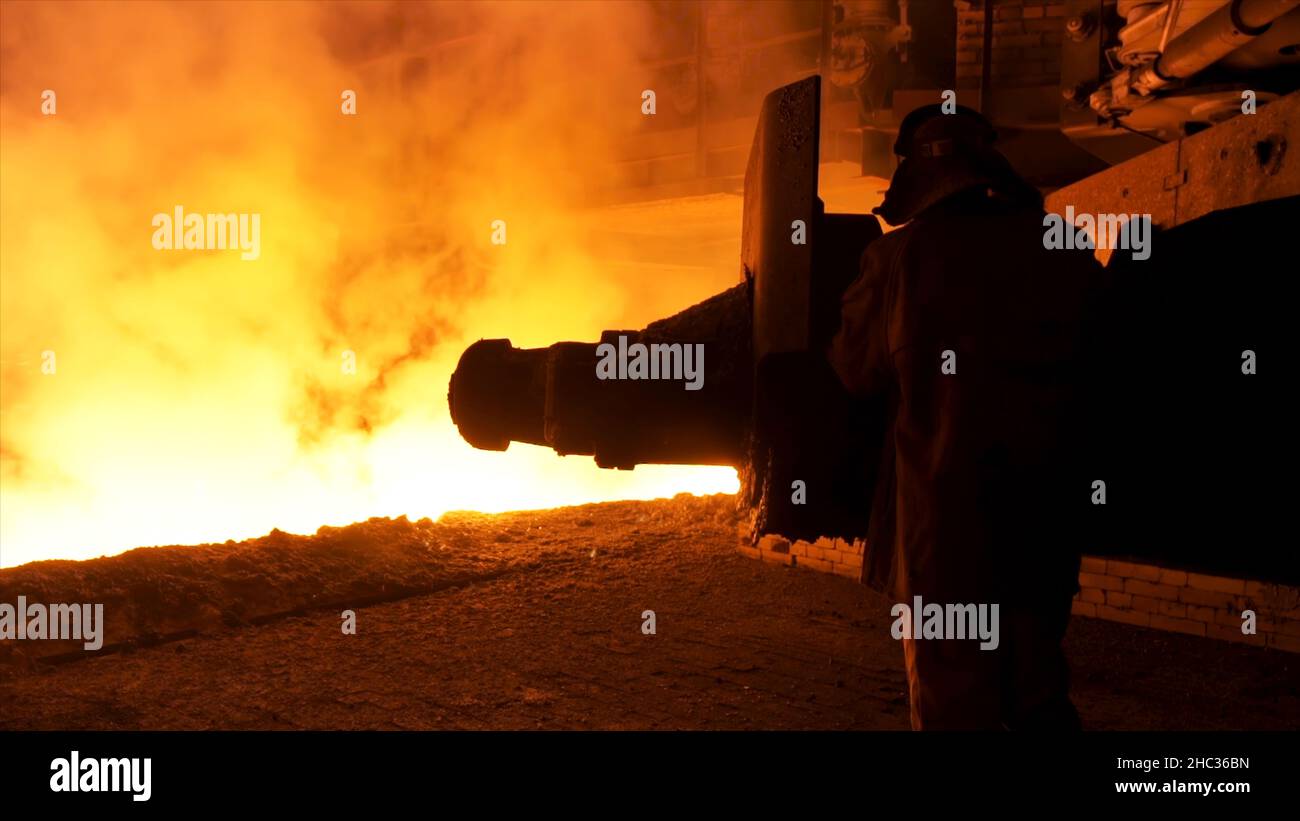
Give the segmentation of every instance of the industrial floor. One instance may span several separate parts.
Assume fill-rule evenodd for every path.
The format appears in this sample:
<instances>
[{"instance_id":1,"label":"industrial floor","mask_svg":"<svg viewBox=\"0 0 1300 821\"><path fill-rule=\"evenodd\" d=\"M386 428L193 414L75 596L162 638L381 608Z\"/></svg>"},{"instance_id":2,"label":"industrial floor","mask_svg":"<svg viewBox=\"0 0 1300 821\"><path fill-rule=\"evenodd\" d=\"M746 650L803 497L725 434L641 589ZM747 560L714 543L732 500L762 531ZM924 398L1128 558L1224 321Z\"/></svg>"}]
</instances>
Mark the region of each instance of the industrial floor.
<instances>
[{"instance_id":1,"label":"industrial floor","mask_svg":"<svg viewBox=\"0 0 1300 821\"><path fill-rule=\"evenodd\" d=\"M736 553L732 497L680 497L671 500L615 503L495 516L455 513L437 523L390 523L395 532L422 534L431 563L453 551L461 563L442 589L355 608L356 635L344 635L337 605L241 624L206 628L183 638L51 665L10 650L0 665L0 729L731 729L907 729L908 713L901 649L889 635L889 601L844 578L755 562ZM1300 656L1075 617L1067 639L1075 701L1088 729L1300 729ZM161 549L97 561L110 568L183 556L187 573L210 576L224 572L243 545ZM52 598L61 584L85 583L87 572L70 562L39 569L41 591ZM36 579L32 567L0 571L0 592L9 595ZM389 589L382 571L368 572L350 588L362 602L365 590ZM293 543L294 556L316 567L311 537ZM370 522L365 538L383 541L388 520ZM655 634L641 630L646 610L654 610Z\"/></svg>"}]
</instances>

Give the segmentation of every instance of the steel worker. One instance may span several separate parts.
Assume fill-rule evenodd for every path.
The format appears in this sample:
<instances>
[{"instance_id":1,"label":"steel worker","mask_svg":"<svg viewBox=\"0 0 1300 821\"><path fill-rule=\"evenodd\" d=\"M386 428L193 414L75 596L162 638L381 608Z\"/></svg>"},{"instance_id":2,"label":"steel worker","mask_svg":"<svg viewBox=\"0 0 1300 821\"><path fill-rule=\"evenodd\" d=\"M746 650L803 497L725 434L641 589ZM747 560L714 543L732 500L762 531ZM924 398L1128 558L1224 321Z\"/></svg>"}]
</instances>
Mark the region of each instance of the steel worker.
<instances>
[{"instance_id":1,"label":"steel worker","mask_svg":"<svg viewBox=\"0 0 1300 821\"><path fill-rule=\"evenodd\" d=\"M1068 672L1061 645L1077 582L1091 478L1082 466L1088 422L1084 403L1091 366L1091 314L1104 271L1088 252L1044 248L1042 198L993 147L995 131L980 114L962 106L947 115L938 104L913 111L902 123L894 150L900 161L878 214L899 228L867 246L859 276L843 296L841 326L827 353L844 386L855 395L888 398L891 420L871 517L865 581L900 602L999 604L1001 637L995 649L980 649L979 641L903 638L913 729L1077 728L1080 722L1068 696Z\"/></svg>"}]
</instances>

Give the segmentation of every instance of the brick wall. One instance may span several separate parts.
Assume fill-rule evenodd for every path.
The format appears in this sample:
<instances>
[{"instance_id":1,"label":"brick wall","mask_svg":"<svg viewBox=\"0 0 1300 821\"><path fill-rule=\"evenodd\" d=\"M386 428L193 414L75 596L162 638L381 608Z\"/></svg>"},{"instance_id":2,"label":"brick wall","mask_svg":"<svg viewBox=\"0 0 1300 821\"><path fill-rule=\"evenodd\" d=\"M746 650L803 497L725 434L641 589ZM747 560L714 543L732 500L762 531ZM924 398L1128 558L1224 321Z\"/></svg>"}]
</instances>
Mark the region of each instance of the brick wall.
<instances>
[{"instance_id":1,"label":"brick wall","mask_svg":"<svg viewBox=\"0 0 1300 821\"><path fill-rule=\"evenodd\" d=\"M767 535L761 538L757 546L750 546L745 538L749 526L744 526L740 551L749 557L775 563L833 573L857 580L861 580L865 545L862 540L851 542L841 539L820 538L815 542L791 541L776 535Z\"/></svg>"},{"instance_id":2,"label":"brick wall","mask_svg":"<svg viewBox=\"0 0 1300 821\"><path fill-rule=\"evenodd\" d=\"M1064 24L1064 0L996 0L994 6L991 75L999 88L1023 87L1059 84L1061 43ZM983 60L984 0L958 3L956 71L958 89L979 88Z\"/></svg>"},{"instance_id":3,"label":"brick wall","mask_svg":"<svg viewBox=\"0 0 1300 821\"><path fill-rule=\"evenodd\" d=\"M1071 609L1077 615L1300 653L1300 587L1176 570L1132 561L1085 557L1080 571L1080 590ZM861 580L865 542L822 538L813 543L789 540L775 535L764 536L755 547L748 544L743 532L739 551L749 557L768 562L836 574L855 580ZM1242 611L1249 609L1256 613L1256 634L1242 634Z\"/></svg>"},{"instance_id":4,"label":"brick wall","mask_svg":"<svg viewBox=\"0 0 1300 821\"><path fill-rule=\"evenodd\" d=\"M1085 557L1080 576L1081 589L1073 604L1074 614L1111 620L1140 626L1300 652L1300 588L1243 579L1194 573L1135 562ZM1256 634L1242 634L1242 610L1253 610L1256 615Z\"/></svg>"}]
</instances>

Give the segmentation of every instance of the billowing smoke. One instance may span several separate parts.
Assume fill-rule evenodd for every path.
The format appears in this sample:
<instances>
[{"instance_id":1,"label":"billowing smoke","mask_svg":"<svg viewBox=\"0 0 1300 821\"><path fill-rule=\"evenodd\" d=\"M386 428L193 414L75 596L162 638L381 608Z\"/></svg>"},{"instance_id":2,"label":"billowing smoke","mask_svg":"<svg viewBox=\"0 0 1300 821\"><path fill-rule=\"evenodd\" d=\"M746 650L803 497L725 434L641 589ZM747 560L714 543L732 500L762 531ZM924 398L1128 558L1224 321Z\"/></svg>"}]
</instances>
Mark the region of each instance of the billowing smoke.
<instances>
[{"instance_id":1,"label":"billowing smoke","mask_svg":"<svg viewBox=\"0 0 1300 821\"><path fill-rule=\"evenodd\" d=\"M506 454L479 453L462 442L446 417L446 380L463 346L481 336L507 336L522 346L593 337L603 327L636 327L734 283L736 270L713 267L660 293L595 261L582 205L592 188L611 184L617 140L642 113L636 57L655 30L642 5L617 3L95 3L3 4L0 17L0 566L51 557L86 557L136 546L243 538L278 528L300 532L377 515L436 515L453 507L488 510L735 488L729 469L643 467L631 473L600 472L588 460L517 446ZM258 215L257 258L244 260L238 249L158 250L154 218L184 213Z\"/></svg>"}]
</instances>

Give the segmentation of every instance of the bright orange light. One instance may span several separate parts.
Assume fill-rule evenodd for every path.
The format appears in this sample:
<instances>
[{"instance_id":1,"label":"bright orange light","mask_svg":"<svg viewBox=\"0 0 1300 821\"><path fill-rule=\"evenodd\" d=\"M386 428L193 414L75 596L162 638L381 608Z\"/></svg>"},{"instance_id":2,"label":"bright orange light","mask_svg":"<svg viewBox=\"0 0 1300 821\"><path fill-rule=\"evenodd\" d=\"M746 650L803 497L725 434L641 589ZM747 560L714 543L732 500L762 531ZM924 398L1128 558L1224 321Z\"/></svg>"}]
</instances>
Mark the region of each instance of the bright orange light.
<instances>
[{"instance_id":1,"label":"bright orange light","mask_svg":"<svg viewBox=\"0 0 1300 821\"><path fill-rule=\"evenodd\" d=\"M518 445L504 454L476 452L459 438L446 412L447 380L461 349L480 336L508 336L521 347L595 336L603 328L638 327L734 284L738 253L685 256L647 277L646 265L609 265L639 258L648 249L594 234L592 214L580 208L585 188L611 171L616 138L639 113L641 85L634 79L633 45L648 34L635 6L616 4L264 4L53 3L0 5L0 426L0 567L53 557L83 558L145 545L219 541L394 515L435 516L449 509L505 510L611 499L736 490L731 469L644 466L630 473L597 470L591 460ZM155 251L151 219L178 206L192 213L259 213L261 255L245 262L236 250ZM508 244L491 245L491 223L506 220ZM356 115L340 110L343 90L356 91ZM46 89L56 92L56 114L40 111ZM341 367L347 353L355 354L355 374Z\"/></svg>"}]
</instances>

